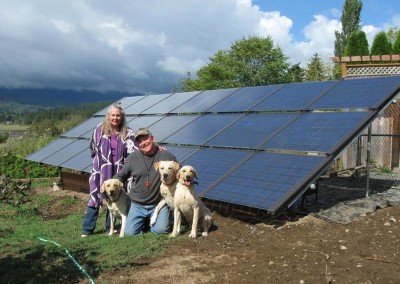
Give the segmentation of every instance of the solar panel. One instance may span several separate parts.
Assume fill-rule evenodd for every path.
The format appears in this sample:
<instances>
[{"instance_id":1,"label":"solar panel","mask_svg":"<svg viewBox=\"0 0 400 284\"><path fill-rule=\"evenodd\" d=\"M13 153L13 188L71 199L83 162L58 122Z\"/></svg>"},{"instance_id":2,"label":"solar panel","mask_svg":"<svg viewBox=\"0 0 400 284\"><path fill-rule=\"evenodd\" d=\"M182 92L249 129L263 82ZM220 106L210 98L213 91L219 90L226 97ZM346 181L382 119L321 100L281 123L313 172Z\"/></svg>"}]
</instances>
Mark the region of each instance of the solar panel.
<instances>
[{"instance_id":1,"label":"solar panel","mask_svg":"<svg viewBox=\"0 0 400 284\"><path fill-rule=\"evenodd\" d=\"M367 112L317 112L313 113L306 113L302 115L287 127L259 148L264 149L273 149L299 151L311 151L332 153L337 147L350 138L352 134L364 124L367 120L371 118L371 113Z\"/></svg>"},{"instance_id":2,"label":"solar panel","mask_svg":"<svg viewBox=\"0 0 400 284\"><path fill-rule=\"evenodd\" d=\"M134 131L135 131L139 128L145 127L149 127L156 122L164 117L165 116L141 116L139 117L134 117L130 120L128 122L128 126Z\"/></svg>"},{"instance_id":3,"label":"solar panel","mask_svg":"<svg viewBox=\"0 0 400 284\"><path fill-rule=\"evenodd\" d=\"M327 91L339 82L337 81L322 81L324 82L313 83L309 82L305 83L296 83L288 84L281 88L252 109L252 111L279 110L301 110L311 103L317 98Z\"/></svg>"},{"instance_id":4,"label":"solar panel","mask_svg":"<svg viewBox=\"0 0 400 284\"><path fill-rule=\"evenodd\" d=\"M248 148L255 148L278 130L287 125L292 120L300 114L295 113L259 113L255 114L249 114L243 117L239 120L220 133L215 137L206 143L207 146L243 147Z\"/></svg>"},{"instance_id":5,"label":"solar panel","mask_svg":"<svg viewBox=\"0 0 400 284\"><path fill-rule=\"evenodd\" d=\"M283 87L285 85L272 85L252 87L245 87L240 89L207 110L207 112L232 112L247 111L249 110L262 100L269 96L274 92Z\"/></svg>"},{"instance_id":6,"label":"solar panel","mask_svg":"<svg viewBox=\"0 0 400 284\"><path fill-rule=\"evenodd\" d=\"M180 116L174 115L176 116L166 116L156 122L149 127L150 132L155 136L156 141L162 141L166 138L170 136L199 117L199 115L188 115Z\"/></svg>"},{"instance_id":7,"label":"solar panel","mask_svg":"<svg viewBox=\"0 0 400 284\"><path fill-rule=\"evenodd\" d=\"M200 149L195 147L173 146L169 145L165 145L165 148L173 154L174 154L178 162L180 163L187 158L199 150Z\"/></svg>"},{"instance_id":8,"label":"solar panel","mask_svg":"<svg viewBox=\"0 0 400 284\"><path fill-rule=\"evenodd\" d=\"M202 92L196 96L187 101L175 109L170 112L174 113L195 113L204 112L213 106L220 101L233 93L239 89L237 88L230 88L232 89L213 90L209 90Z\"/></svg>"},{"instance_id":9,"label":"solar panel","mask_svg":"<svg viewBox=\"0 0 400 284\"><path fill-rule=\"evenodd\" d=\"M142 114L159 114L170 113L171 111L192 98L193 97L200 93L199 91L195 91L193 92L179 93L175 93L169 96L162 101L143 111Z\"/></svg>"},{"instance_id":10,"label":"solar panel","mask_svg":"<svg viewBox=\"0 0 400 284\"><path fill-rule=\"evenodd\" d=\"M75 138L83 136L85 133L89 132L93 132L97 125L102 122L102 121L103 120L98 117L93 117L75 127L68 131L63 134L62 135L62 136L67 137L75 137Z\"/></svg>"},{"instance_id":11,"label":"solar panel","mask_svg":"<svg viewBox=\"0 0 400 284\"><path fill-rule=\"evenodd\" d=\"M218 115L211 114L207 115L200 116L200 117L184 127L180 130L162 141L164 143L187 144L202 145L214 136L225 127L236 120L242 116L239 114L224 114Z\"/></svg>"},{"instance_id":12,"label":"solar panel","mask_svg":"<svg viewBox=\"0 0 400 284\"><path fill-rule=\"evenodd\" d=\"M323 167L327 165L329 159L324 157L276 154L272 153L262 152L256 154L241 166L234 171L204 195L205 198L266 210L271 212L275 212L290 201L290 197L296 196L299 190L310 182L313 177Z\"/></svg>"},{"instance_id":13,"label":"solar panel","mask_svg":"<svg viewBox=\"0 0 400 284\"><path fill-rule=\"evenodd\" d=\"M173 153L182 165L189 164L195 167L199 176L198 194L206 198L275 212L289 205L326 169L327 165L368 126L400 91L400 75L376 78L285 84L266 86L237 88L157 95L129 97L119 100L125 111L128 125L135 131L140 127L148 127L159 143ZM65 133L60 138L31 155L27 159L90 173L92 163L89 153L89 140L96 125L101 122L108 108L104 108L87 121Z\"/></svg>"},{"instance_id":14,"label":"solar panel","mask_svg":"<svg viewBox=\"0 0 400 284\"><path fill-rule=\"evenodd\" d=\"M131 105L125 108L125 113L131 115L140 114L146 110L147 109L161 102L165 99L172 94L161 94L159 95L150 95L145 97L136 103L134 103Z\"/></svg>"},{"instance_id":15,"label":"solar panel","mask_svg":"<svg viewBox=\"0 0 400 284\"><path fill-rule=\"evenodd\" d=\"M219 149L205 148L207 149L202 149L191 156L187 159L181 162L181 166L188 165L193 166L196 170L198 176L198 180L199 184L196 188L196 192L201 196L220 178L246 158L253 154L252 152L246 151L226 149Z\"/></svg>"},{"instance_id":16,"label":"solar panel","mask_svg":"<svg viewBox=\"0 0 400 284\"><path fill-rule=\"evenodd\" d=\"M124 110L133 104L145 98L147 96L133 96L131 97L127 97L123 98L119 101L115 102L114 104L119 103ZM96 115L94 116L105 116L107 112L109 106L94 114Z\"/></svg>"},{"instance_id":17,"label":"solar panel","mask_svg":"<svg viewBox=\"0 0 400 284\"><path fill-rule=\"evenodd\" d=\"M29 160L37 162L41 162L49 156L53 154L67 146L69 144L76 140L74 139L60 138L48 144L39 150L30 155L25 158Z\"/></svg>"},{"instance_id":18,"label":"solar panel","mask_svg":"<svg viewBox=\"0 0 400 284\"><path fill-rule=\"evenodd\" d=\"M91 153L89 147L89 141L87 141L87 147L81 152L75 155L58 166L65 168L67 168L79 171L88 172L88 173L91 171L92 163Z\"/></svg>"},{"instance_id":19,"label":"solar panel","mask_svg":"<svg viewBox=\"0 0 400 284\"><path fill-rule=\"evenodd\" d=\"M89 145L89 141L85 139L78 139L67 145L58 151L49 156L41 162L48 164L58 166L85 150L88 149ZM86 165L83 166L87 166L87 163Z\"/></svg>"},{"instance_id":20,"label":"solar panel","mask_svg":"<svg viewBox=\"0 0 400 284\"><path fill-rule=\"evenodd\" d=\"M394 93L399 92L400 76L388 76L384 77L355 79L347 80L343 80L336 86L309 107L311 109L342 109L357 108L374 109L382 107L387 103L388 97Z\"/></svg>"}]
</instances>

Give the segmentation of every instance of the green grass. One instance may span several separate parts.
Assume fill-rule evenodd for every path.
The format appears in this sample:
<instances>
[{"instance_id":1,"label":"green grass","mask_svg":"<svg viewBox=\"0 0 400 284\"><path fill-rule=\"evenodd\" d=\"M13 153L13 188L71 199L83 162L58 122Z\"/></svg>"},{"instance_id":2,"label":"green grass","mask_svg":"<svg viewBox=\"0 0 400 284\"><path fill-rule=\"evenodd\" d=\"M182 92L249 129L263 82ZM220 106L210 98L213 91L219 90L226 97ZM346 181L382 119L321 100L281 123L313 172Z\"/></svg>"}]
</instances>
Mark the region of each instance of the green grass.
<instances>
[{"instance_id":1,"label":"green grass","mask_svg":"<svg viewBox=\"0 0 400 284\"><path fill-rule=\"evenodd\" d=\"M79 283L85 280L85 276L67 254L68 251L78 264L82 266L93 279L101 273L121 268L129 268L143 265L143 261L137 262L142 258L150 258L162 255L164 249L169 241L168 236L157 236L151 233L146 233L140 236L133 236L121 238L114 236L110 237L105 235L102 226L105 222L105 210L100 211L97 229L94 234L86 238L80 238L83 217L82 213L74 213L62 219L52 220L44 220L41 215L40 210L51 203L53 197L44 194L42 195L34 195L31 202L15 207L0 203L0 273L2 277L0 283ZM68 205L78 201L65 197L61 204Z\"/></svg>"},{"instance_id":2,"label":"green grass","mask_svg":"<svg viewBox=\"0 0 400 284\"><path fill-rule=\"evenodd\" d=\"M24 131L28 129L29 127L29 125L0 125L0 131Z\"/></svg>"}]
</instances>

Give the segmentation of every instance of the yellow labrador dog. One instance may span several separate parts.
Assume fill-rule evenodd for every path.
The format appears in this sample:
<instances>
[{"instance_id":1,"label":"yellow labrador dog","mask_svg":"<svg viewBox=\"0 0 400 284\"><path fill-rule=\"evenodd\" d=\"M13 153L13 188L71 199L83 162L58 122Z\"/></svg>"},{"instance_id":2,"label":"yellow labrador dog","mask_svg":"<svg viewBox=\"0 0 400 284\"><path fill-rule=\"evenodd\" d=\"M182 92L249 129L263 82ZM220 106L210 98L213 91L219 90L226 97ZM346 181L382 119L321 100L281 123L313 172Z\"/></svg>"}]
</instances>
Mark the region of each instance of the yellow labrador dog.
<instances>
[{"instance_id":1,"label":"yellow labrador dog","mask_svg":"<svg viewBox=\"0 0 400 284\"><path fill-rule=\"evenodd\" d=\"M161 180L160 191L163 198L156 207L150 221L150 226L154 225L158 216L159 212L163 206L168 205L170 210L174 210L174 196L176 188L178 181L176 176L178 171L180 167L179 163L172 161L161 161L155 163L154 166L155 170L159 172Z\"/></svg>"},{"instance_id":2,"label":"yellow labrador dog","mask_svg":"<svg viewBox=\"0 0 400 284\"><path fill-rule=\"evenodd\" d=\"M181 214L183 214L186 220L191 226L191 231L189 235L190 238L196 238L198 225L199 223L203 231L201 236L207 236L212 223L212 216L210 211L204 204L195 192L195 186L197 178L197 172L192 166L186 165L179 170L177 176L178 182L175 193L174 200L174 226L171 235L173 238L180 234Z\"/></svg>"},{"instance_id":3,"label":"yellow labrador dog","mask_svg":"<svg viewBox=\"0 0 400 284\"><path fill-rule=\"evenodd\" d=\"M106 202L108 209L110 213L110 230L108 234L110 236L114 234L114 227L116 219L121 219L121 227L119 237L124 237L127 217L130 207L131 202L130 198L124 189L124 184L118 179L107 179L102 185L100 190Z\"/></svg>"}]
</instances>

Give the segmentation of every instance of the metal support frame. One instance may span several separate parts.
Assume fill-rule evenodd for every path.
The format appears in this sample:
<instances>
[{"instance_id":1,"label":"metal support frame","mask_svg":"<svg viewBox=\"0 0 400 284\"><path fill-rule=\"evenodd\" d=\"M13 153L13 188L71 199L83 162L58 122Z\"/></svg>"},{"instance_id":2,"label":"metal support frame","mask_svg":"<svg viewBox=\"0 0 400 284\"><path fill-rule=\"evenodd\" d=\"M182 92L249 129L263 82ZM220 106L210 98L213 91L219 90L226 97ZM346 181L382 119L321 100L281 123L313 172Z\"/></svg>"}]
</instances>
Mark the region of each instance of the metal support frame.
<instances>
[{"instance_id":1,"label":"metal support frame","mask_svg":"<svg viewBox=\"0 0 400 284\"><path fill-rule=\"evenodd\" d=\"M366 173L366 187L365 191L366 193L366 197L369 197L369 182L370 174L371 154L371 139L372 125L369 125L368 128L368 135L367 148Z\"/></svg>"}]
</instances>

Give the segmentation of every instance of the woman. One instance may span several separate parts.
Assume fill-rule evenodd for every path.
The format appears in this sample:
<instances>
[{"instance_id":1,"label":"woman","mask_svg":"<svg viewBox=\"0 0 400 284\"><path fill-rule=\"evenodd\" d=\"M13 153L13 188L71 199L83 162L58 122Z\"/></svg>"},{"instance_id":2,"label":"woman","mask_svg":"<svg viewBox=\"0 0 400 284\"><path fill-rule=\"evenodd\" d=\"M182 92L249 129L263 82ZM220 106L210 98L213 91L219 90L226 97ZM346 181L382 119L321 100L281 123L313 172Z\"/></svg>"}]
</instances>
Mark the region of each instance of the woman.
<instances>
[{"instance_id":1,"label":"woman","mask_svg":"<svg viewBox=\"0 0 400 284\"><path fill-rule=\"evenodd\" d=\"M104 181L113 177L113 175L119 172L123 165L127 156L132 152L136 150L135 139L133 131L127 126L124 112L122 108L119 104L110 106L103 122L97 126L93 133L90 144L91 156L93 159L91 174L89 179L90 197L82 229L82 237L86 237L94 232L99 212L99 209L103 202L102 194L100 192L100 188ZM107 209L106 220L106 231L108 232L110 225L109 213Z\"/></svg>"}]
</instances>

